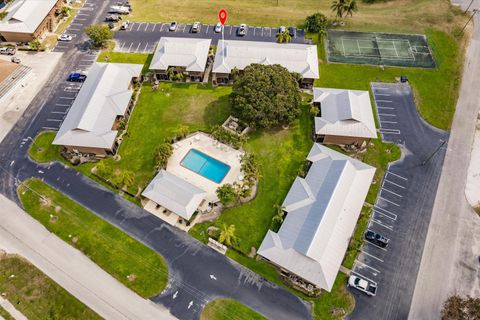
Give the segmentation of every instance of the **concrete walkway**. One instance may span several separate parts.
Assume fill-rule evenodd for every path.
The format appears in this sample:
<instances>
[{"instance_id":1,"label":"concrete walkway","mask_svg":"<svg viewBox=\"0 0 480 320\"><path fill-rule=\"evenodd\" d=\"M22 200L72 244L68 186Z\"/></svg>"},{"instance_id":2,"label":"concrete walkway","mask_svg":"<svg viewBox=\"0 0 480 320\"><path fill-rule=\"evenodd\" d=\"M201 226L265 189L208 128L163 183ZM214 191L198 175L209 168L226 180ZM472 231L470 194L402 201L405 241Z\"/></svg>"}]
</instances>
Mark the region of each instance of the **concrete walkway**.
<instances>
[{"instance_id":1,"label":"concrete walkway","mask_svg":"<svg viewBox=\"0 0 480 320\"><path fill-rule=\"evenodd\" d=\"M464 194L471 149L477 116L480 106L480 59L480 20L477 14L475 21L476 26L474 34L468 49L460 93L453 122L446 156L433 211L413 299L408 319L439 319L443 303L452 294L469 294L473 296L480 296L480 265L478 260L480 253L480 219L473 211L467 202Z\"/></svg>"},{"instance_id":2,"label":"concrete walkway","mask_svg":"<svg viewBox=\"0 0 480 320\"><path fill-rule=\"evenodd\" d=\"M127 288L100 268L80 252L48 231L44 227L22 210L14 203L0 195L0 248L10 253L19 254L27 259L43 272L105 319L113 319L117 320L124 319L176 319L165 308L150 301L142 298Z\"/></svg>"},{"instance_id":3,"label":"concrete walkway","mask_svg":"<svg viewBox=\"0 0 480 320\"><path fill-rule=\"evenodd\" d=\"M28 320L25 316L12 305L9 301L2 297L0 297L0 306L8 312L14 319L19 320ZM3 318L0 315L0 317L2 320Z\"/></svg>"}]
</instances>

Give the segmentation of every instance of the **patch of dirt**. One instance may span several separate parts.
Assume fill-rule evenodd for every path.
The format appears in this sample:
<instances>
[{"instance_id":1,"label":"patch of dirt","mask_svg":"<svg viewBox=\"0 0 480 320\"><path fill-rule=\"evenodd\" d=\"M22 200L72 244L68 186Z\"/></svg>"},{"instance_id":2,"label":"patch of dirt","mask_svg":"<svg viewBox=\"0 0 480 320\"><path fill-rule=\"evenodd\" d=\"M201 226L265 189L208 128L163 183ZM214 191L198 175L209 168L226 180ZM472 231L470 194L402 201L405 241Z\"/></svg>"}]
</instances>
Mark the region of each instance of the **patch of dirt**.
<instances>
[{"instance_id":1,"label":"patch of dirt","mask_svg":"<svg viewBox=\"0 0 480 320\"><path fill-rule=\"evenodd\" d=\"M77 236L75 236L71 238L71 240L73 243L77 243L79 239Z\"/></svg>"},{"instance_id":2,"label":"patch of dirt","mask_svg":"<svg viewBox=\"0 0 480 320\"><path fill-rule=\"evenodd\" d=\"M129 281L130 282L134 282L137 278L138 277L134 274L129 274L127 277L127 278Z\"/></svg>"},{"instance_id":3,"label":"patch of dirt","mask_svg":"<svg viewBox=\"0 0 480 320\"><path fill-rule=\"evenodd\" d=\"M51 199L50 199L46 197L42 197L39 199L41 206L48 207L49 207L53 204L52 203Z\"/></svg>"},{"instance_id":4,"label":"patch of dirt","mask_svg":"<svg viewBox=\"0 0 480 320\"><path fill-rule=\"evenodd\" d=\"M57 217L59 216L51 215L50 218L50 222L55 224L56 223L57 223L59 218Z\"/></svg>"}]
</instances>

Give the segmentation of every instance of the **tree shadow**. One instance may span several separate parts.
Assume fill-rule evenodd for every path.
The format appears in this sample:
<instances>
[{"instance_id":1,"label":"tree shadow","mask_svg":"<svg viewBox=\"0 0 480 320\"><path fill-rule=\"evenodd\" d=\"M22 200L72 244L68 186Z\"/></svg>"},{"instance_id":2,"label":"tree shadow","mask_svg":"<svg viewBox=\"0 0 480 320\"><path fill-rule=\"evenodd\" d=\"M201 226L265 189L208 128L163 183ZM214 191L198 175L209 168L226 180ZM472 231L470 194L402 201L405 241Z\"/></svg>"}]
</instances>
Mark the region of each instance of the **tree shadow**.
<instances>
[{"instance_id":1,"label":"tree shadow","mask_svg":"<svg viewBox=\"0 0 480 320\"><path fill-rule=\"evenodd\" d=\"M229 96L228 94L218 98L218 99L209 103L206 107L204 112L203 119L206 125L210 126L219 125L223 123L227 119L230 114Z\"/></svg>"}]
</instances>

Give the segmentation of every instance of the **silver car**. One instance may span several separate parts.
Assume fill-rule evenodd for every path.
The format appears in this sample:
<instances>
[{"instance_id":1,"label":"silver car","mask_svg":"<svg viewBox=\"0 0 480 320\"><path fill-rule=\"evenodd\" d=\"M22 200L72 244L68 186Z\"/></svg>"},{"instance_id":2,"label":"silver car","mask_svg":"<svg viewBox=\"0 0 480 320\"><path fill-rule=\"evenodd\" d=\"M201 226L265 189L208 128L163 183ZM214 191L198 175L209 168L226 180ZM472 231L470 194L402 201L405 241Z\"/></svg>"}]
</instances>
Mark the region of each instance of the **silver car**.
<instances>
[{"instance_id":1,"label":"silver car","mask_svg":"<svg viewBox=\"0 0 480 320\"><path fill-rule=\"evenodd\" d=\"M247 25L245 24L241 24L238 29L238 35L241 36L245 36L247 32Z\"/></svg>"}]
</instances>

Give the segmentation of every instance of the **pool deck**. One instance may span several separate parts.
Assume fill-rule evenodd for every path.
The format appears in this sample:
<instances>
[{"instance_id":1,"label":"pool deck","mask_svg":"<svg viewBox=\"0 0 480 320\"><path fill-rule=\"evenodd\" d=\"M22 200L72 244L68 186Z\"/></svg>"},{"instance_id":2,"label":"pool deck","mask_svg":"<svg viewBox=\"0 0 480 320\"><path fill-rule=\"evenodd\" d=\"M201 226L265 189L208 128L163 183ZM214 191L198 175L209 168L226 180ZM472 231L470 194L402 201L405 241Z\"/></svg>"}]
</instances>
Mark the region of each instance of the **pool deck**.
<instances>
[{"instance_id":1,"label":"pool deck","mask_svg":"<svg viewBox=\"0 0 480 320\"><path fill-rule=\"evenodd\" d=\"M211 136L202 132L198 132L174 144L174 150L172 155L168 162L166 170L180 178L202 189L208 194L205 197L206 202L217 202L218 200L216 193L217 188L226 183L240 182L239 176L242 177L240 160L244 152L233 148L216 140ZM195 149L230 166L230 170L219 184L184 167L180 164L182 160L191 149Z\"/></svg>"}]
</instances>

